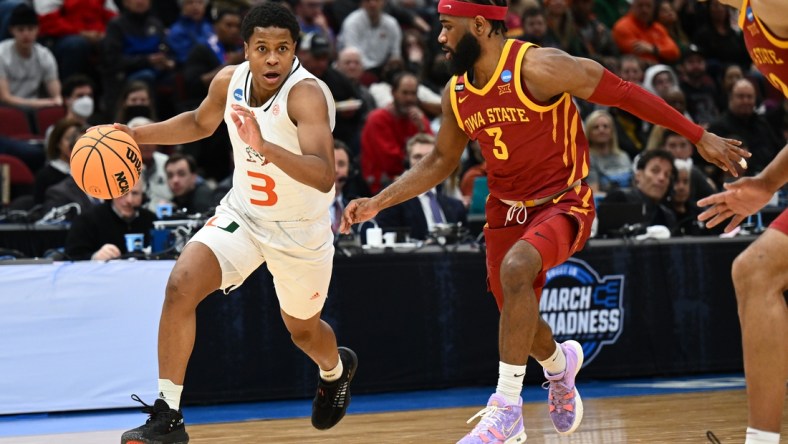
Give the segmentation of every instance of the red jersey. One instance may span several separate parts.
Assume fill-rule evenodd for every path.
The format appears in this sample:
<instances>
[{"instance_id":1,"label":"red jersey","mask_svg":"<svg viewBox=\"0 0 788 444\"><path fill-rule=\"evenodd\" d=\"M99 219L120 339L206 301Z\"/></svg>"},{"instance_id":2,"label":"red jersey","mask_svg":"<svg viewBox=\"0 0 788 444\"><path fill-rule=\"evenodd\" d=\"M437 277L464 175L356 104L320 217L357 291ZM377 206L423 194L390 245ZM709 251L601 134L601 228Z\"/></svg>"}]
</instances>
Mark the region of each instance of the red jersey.
<instances>
[{"instance_id":1,"label":"red jersey","mask_svg":"<svg viewBox=\"0 0 788 444\"><path fill-rule=\"evenodd\" d=\"M486 163L488 183L491 195L499 199L522 201L547 197L561 192L578 180L587 176L589 167L589 148L581 124L582 119L569 94L565 93L547 104L536 103L521 79L521 68L524 55L533 44L517 40L507 40L493 78L479 90L467 82L464 75L451 77L450 91L452 108L459 127L473 140L478 140Z\"/></svg>"},{"instance_id":2,"label":"red jersey","mask_svg":"<svg viewBox=\"0 0 788 444\"><path fill-rule=\"evenodd\" d=\"M750 0L743 0L739 16L739 25L743 32L746 46L751 58L760 72L779 90L788 98L788 40L782 39L771 33L768 29L754 13L750 4Z\"/></svg>"}]
</instances>

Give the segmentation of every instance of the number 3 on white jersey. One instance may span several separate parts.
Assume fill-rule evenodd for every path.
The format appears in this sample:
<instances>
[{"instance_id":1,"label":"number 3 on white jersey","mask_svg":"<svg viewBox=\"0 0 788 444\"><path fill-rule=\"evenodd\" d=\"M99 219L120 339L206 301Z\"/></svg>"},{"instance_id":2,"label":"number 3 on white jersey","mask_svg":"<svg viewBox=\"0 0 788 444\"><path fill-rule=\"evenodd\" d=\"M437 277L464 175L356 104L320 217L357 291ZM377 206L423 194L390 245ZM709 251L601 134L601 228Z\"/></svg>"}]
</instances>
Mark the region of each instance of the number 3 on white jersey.
<instances>
[{"instance_id":1,"label":"number 3 on white jersey","mask_svg":"<svg viewBox=\"0 0 788 444\"><path fill-rule=\"evenodd\" d=\"M251 178L261 180L262 185L252 184L251 187L253 191L263 193L265 198L264 200L250 198L250 203L259 206L272 206L276 204L278 200L278 195L274 192L275 182L272 177L261 173L251 171L247 171L247 175Z\"/></svg>"}]
</instances>

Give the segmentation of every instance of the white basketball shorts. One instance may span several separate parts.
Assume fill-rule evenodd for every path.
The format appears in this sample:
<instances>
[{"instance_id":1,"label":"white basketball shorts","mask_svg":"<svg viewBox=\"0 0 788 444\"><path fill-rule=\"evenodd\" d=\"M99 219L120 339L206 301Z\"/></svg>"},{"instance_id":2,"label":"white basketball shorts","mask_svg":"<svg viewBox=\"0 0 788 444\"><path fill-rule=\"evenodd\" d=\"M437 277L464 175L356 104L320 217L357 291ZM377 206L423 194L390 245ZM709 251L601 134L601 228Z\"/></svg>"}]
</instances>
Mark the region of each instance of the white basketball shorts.
<instances>
[{"instance_id":1,"label":"white basketball shorts","mask_svg":"<svg viewBox=\"0 0 788 444\"><path fill-rule=\"evenodd\" d=\"M280 308L287 314L299 319L309 319L322 310L327 294L332 272L334 251L333 236L327 211L325 218L317 221L269 222L252 222L241 216L232 208L223 204L216 208L216 213L188 242L201 242L211 249L217 258L222 272L222 282L220 287L225 293L242 284L245 279L265 261L273 277Z\"/></svg>"}]
</instances>

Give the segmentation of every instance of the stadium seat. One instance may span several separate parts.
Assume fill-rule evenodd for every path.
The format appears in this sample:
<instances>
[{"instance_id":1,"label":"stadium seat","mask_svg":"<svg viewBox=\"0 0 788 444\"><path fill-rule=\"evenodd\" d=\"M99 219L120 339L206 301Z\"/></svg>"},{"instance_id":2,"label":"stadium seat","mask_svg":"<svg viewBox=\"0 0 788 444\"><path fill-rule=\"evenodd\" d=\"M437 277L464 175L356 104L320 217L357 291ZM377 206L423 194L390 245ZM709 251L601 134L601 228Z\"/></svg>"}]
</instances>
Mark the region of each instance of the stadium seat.
<instances>
[{"instance_id":1,"label":"stadium seat","mask_svg":"<svg viewBox=\"0 0 788 444\"><path fill-rule=\"evenodd\" d=\"M32 192L35 179L34 175L27 165L21 160L14 156L4 154L0 154L0 164L8 164L10 168L10 176L11 198L12 202L15 198Z\"/></svg>"},{"instance_id":2,"label":"stadium seat","mask_svg":"<svg viewBox=\"0 0 788 444\"><path fill-rule=\"evenodd\" d=\"M52 107L48 107L37 109L35 112L35 117L37 128L37 133L44 138L47 128L56 123L66 115L66 109L61 106L54 106Z\"/></svg>"},{"instance_id":3,"label":"stadium seat","mask_svg":"<svg viewBox=\"0 0 788 444\"><path fill-rule=\"evenodd\" d=\"M23 110L11 107L0 106L0 135L11 137L17 139L37 139L41 138L32 133L27 115Z\"/></svg>"}]
</instances>

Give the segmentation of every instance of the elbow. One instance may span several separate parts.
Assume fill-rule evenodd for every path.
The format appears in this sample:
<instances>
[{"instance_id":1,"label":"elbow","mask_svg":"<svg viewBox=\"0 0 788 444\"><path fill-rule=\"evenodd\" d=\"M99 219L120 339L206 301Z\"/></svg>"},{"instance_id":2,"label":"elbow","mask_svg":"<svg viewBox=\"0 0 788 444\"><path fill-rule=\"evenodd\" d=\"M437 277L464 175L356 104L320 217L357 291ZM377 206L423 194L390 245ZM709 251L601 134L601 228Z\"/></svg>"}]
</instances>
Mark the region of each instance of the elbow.
<instances>
[{"instance_id":1,"label":"elbow","mask_svg":"<svg viewBox=\"0 0 788 444\"><path fill-rule=\"evenodd\" d=\"M315 188L322 193L326 193L330 192L335 182L335 174L333 170L328 174L324 175L316 185Z\"/></svg>"}]
</instances>

